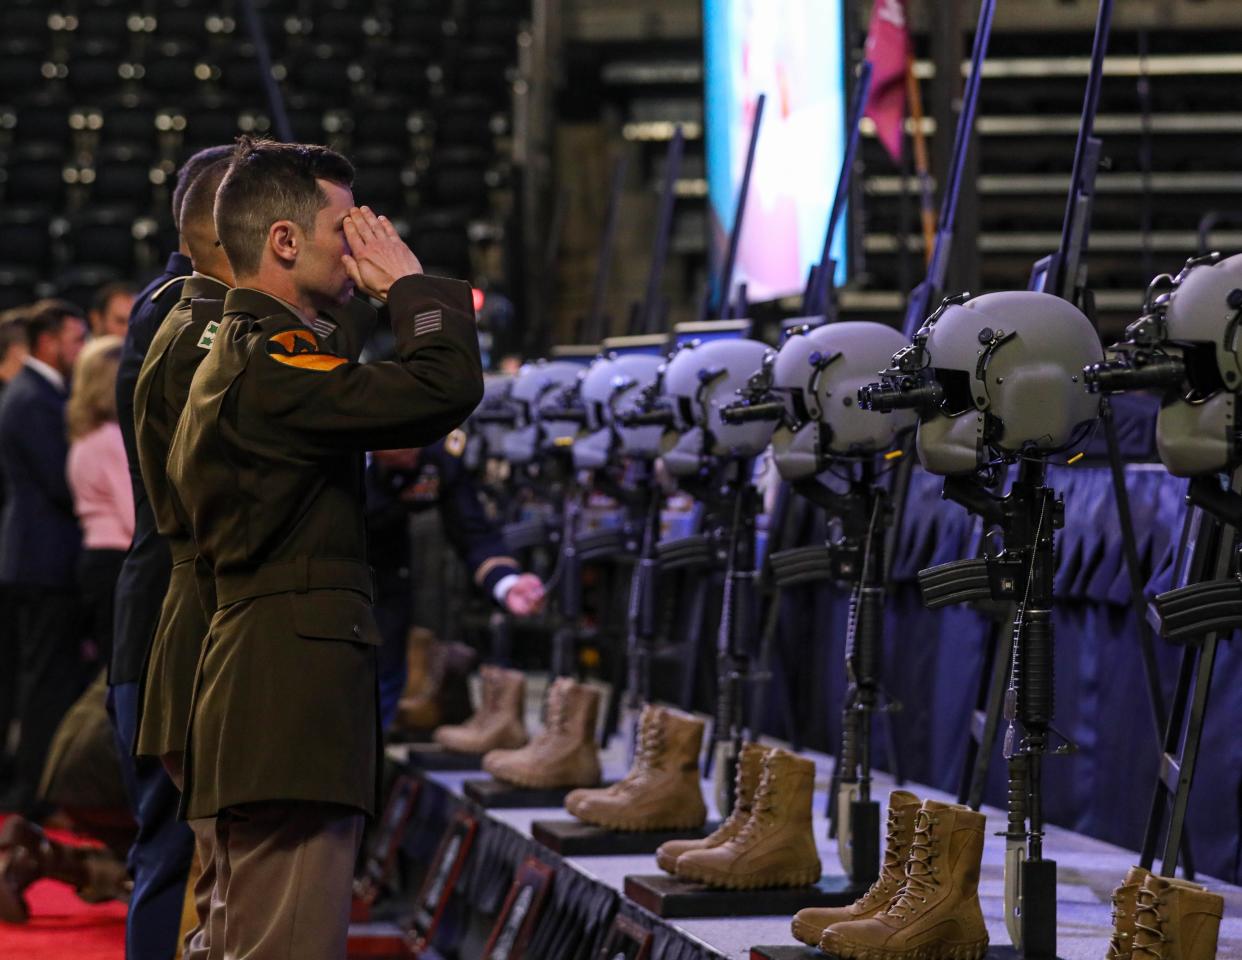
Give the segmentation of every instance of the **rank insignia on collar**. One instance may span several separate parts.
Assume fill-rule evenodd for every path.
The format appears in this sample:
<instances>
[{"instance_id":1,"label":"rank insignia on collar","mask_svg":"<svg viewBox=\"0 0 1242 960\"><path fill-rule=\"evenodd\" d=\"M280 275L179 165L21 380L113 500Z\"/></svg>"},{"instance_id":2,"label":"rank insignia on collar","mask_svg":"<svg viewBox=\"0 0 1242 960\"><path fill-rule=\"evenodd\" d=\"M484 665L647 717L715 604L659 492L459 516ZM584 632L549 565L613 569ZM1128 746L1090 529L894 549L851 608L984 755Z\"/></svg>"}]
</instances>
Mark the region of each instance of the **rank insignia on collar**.
<instances>
[{"instance_id":1,"label":"rank insignia on collar","mask_svg":"<svg viewBox=\"0 0 1242 960\"><path fill-rule=\"evenodd\" d=\"M205 350L210 350L219 329L220 323L216 321L211 321L206 324L200 338L197 343L198 347Z\"/></svg>"}]
</instances>

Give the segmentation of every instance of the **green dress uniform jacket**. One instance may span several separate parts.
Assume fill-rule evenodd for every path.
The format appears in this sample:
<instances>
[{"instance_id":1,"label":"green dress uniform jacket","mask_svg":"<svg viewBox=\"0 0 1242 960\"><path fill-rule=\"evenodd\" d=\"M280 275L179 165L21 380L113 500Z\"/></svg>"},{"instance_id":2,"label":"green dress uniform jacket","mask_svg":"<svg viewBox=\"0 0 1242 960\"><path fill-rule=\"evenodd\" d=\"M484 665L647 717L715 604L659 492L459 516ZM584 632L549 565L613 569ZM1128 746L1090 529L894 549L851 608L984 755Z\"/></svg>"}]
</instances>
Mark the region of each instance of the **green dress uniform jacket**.
<instances>
[{"instance_id":1,"label":"green dress uniform jacket","mask_svg":"<svg viewBox=\"0 0 1242 960\"><path fill-rule=\"evenodd\" d=\"M375 650L381 639L373 616L363 510L363 451L431 444L462 423L482 397L482 375L470 285L458 281L412 275L392 285L388 308L397 342L396 360L361 365L326 351L318 336L281 302L256 290L237 288L226 295L223 321L195 377L169 453L168 476L190 522L193 538L214 572L217 606L198 668L187 746L183 814L188 818L213 816L226 807L265 800L337 803L375 814L379 746Z\"/></svg>"},{"instance_id":2,"label":"green dress uniform jacket","mask_svg":"<svg viewBox=\"0 0 1242 960\"><path fill-rule=\"evenodd\" d=\"M214 580L209 566L197 553L184 508L178 503L167 477L167 459L176 424L187 402L193 375L206 355L223 316L223 300L231 288L214 278L196 274L184 282L181 298L153 336L136 385L134 399L136 439L143 482L155 516L156 527L170 546L173 564L169 586L141 680L139 724L134 754L155 757L184 751L196 667L215 605ZM354 358L375 322L375 311L364 301L355 299L346 309L318 319L327 347Z\"/></svg>"}]
</instances>

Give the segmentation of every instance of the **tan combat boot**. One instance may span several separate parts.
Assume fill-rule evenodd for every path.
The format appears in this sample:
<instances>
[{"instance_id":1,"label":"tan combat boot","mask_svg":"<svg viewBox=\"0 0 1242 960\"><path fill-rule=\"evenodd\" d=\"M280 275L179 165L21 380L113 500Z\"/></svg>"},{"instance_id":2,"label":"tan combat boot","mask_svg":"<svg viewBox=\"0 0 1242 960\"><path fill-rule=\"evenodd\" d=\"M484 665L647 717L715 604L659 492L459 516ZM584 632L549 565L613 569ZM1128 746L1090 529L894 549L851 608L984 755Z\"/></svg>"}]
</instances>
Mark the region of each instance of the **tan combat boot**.
<instances>
[{"instance_id":1,"label":"tan combat boot","mask_svg":"<svg viewBox=\"0 0 1242 960\"><path fill-rule=\"evenodd\" d=\"M639 723L639 739L634 765L625 778L607 788L576 790L567 796L565 806L569 812L585 822L615 830L634 831L678 830L701 827L706 819L706 809L701 792L698 765L704 730L703 722L683 712L649 704L644 707Z\"/></svg>"},{"instance_id":2,"label":"tan combat boot","mask_svg":"<svg viewBox=\"0 0 1242 960\"><path fill-rule=\"evenodd\" d=\"M434 741L450 751L471 754L484 754L495 749L516 749L525 745L529 740L524 720L525 694L525 675L519 671L486 665L481 668L482 685L480 705L464 724L440 726L434 733Z\"/></svg>"},{"instance_id":3,"label":"tan combat boot","mask_svg":"<svg viewBox=\"0 0 1242 960\"><path fill-rule=\"evenodd\" d=\"M1134 933L1132 953L1133 960L1213 960L1216 954L1219 928L1223 913L1223 898L1194 884L1148 874L1137 895L1134 918Z\"/></svg>"},{"instance_id":4,"label":"tan combat boot","mask_svg":"<svg viewBox=\"0 0 1242 960\"><path fill-rule=\"evenodd\" d=\"M780 749L773 749L764 757L763 770L750 817L735 837L714 848L683 853L677 860L676 875L680 878L722 888L739 889L809 885L821 879L821 866L812 829L812 803L815 773L814 762Z\"/></svg>"},{"instance_id":5,"label":"tan combat boot","mask_svg":"<svg viewBox=\"0 0 1242 960\"><path fill-rule=\"evenodd\" d=\"M125 864L108 850L66 844L48 837L41 827L19 816L8 818L0 832L0 920L10 923L23 923L29 918L24 891L35 881L45 878L56 880L72 886L79 897L89 904L113 900L128 901L132 886Z\"/></svg>"},{"instance_id":6,"label":"tan combat boot","mask_svg":"<svg viewBox=\"0 0 1242 960\"><path fill-rule=\"evenodd\" d=\"M763 761L769 749L755 743L743 744L735 775L735 800L732 812L711 835L701 839L667 841L656 850L656 861L660 868L670 874L676 874L676 863L680 856L693 850L713 849L735 837L750 818L754 796L761 778Z\"/></svg>"},{"instance_id":7,"label":"tan combat boot","mask_svg":"<svg viewBox=\"0 0 1242 960\"><path fill-rule=\"evenodd\" d=\"M1130 868L1122 885L1115 889L1112 895L1114 932L1106 953L1106 960L1131 960L1134 948L1135 922L1139 894L1148 878L1154 875L1138 865ZM1168 883L1204 892L1207 887L1184 880L1165 878Z\"/></svg>"},{"instance_id":8,"label":"tan combat boot","mask_svg":"<svg viewBox=\"0 0 1242 960\"><path fill-rule=\"evenodd\" d=\"M870 918L834 924L825 930L818 949L848 960L887 960L892 957L925 960L983 960L989 942L977 893L986 817L965 807L927 800L917 813L910 855L906 862L904 885L885 911Z\"/></svg>"},{"instance_id":9,"label":"tan combat boot","mask_svg":"<svg viewBox=\"0 0 1242 960\"><path fill-rule=\"evenodd\" d=\"M792 920L792 935L804 944L815 946L819 944L825 929L833 924L872 917L884 910L899 891L905 879L905 865L913 842L915 818L921 804L917 797L903 789L890 793L884 858L879 877L860 898L848 906L831 908L807 908L798 912Z\"/></svg>"},{"instance_id":10,"label":"tan combat boot","mask_svg":"<svg viewBox=\"0 0 1242 960\"><path fill-rule=\"evenodd\" d=\"M519 786L534 789L574 788L598 785L600 778L599 752L594 738L601 697L598 690L565 677L557 679L550 688L547 701L545 728L523 748L515 750L494 749L483 757L483 769L499 780Z\"/></svg>"}]
</instances>

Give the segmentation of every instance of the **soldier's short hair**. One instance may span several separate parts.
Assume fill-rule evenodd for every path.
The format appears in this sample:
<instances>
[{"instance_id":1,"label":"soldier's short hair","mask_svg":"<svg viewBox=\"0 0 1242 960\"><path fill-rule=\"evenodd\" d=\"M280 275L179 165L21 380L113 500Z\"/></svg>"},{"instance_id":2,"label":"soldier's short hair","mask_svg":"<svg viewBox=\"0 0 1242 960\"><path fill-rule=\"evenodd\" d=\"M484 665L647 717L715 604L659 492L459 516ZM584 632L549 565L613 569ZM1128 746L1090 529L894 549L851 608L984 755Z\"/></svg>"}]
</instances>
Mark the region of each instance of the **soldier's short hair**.
<instances>
[{"instance_id":1,"label":"soldier's short hair","mask_svg":"<svg viewBox=\"0 0 1242 960\"><path fill-rule=\"evenodd\" d=\"M217 239L213 222L215 197L219 187L230 166L230 157L217 160L205 168L186 192L182 206L181 229L183 241L192 259L196 260L213 252L207 249L197 249L214 243Z\"/></svg>"},{"instance_id":2,"label":"soldier's short hair","mask_svg":"<svg viewBox=\"0 0 1242 960\"><path fill-rule=\"evenodd\" d=\"M271 225L280 220L290 220L309 233L313 231L317 214L328 202L317 181L322 179L345 187L352 186L355 170L349 160L329 148L317 145L291 144L241 137L227 173L216 194L214 213L217 234L236 276L252 276L258 269Z\"/></svg>"},{"instance_id":3,"label":"soldier's short hair","mask_svg":"<svg viewBox=\"0 0 1242 960\"><path fill-rule=\"evenodd\" d=\"M172 213L174 225L179 232L185 196L190 187L200 174L213 163L231 158L235 148L234 144L225 144L205 148L191 155L177 170L175 184L171 200Z\"/></svg>"}]
</instances>

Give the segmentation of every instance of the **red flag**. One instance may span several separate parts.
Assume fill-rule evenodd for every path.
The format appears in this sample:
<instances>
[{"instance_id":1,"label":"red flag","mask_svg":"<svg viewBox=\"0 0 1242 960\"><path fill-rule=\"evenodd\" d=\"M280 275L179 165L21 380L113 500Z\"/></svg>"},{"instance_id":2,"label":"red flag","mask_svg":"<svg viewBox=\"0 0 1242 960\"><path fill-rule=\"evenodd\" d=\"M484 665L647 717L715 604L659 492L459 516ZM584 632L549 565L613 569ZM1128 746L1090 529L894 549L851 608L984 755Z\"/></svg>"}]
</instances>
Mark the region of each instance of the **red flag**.
<instances>
[{"instance_id":1,"label":"red flag","mask_svg":"<svg viewBox=\"0 0 1242 960\"><path fill-rule=\"evenodd\" d=\"M872 79L870 92L864 113L874 121L878 137L895 162L900 162L904 121L906 113L906 68L911 48L904 0L875 0L866 41L866 58L872 65Z\"/></svg>"}]
</instances>

